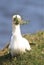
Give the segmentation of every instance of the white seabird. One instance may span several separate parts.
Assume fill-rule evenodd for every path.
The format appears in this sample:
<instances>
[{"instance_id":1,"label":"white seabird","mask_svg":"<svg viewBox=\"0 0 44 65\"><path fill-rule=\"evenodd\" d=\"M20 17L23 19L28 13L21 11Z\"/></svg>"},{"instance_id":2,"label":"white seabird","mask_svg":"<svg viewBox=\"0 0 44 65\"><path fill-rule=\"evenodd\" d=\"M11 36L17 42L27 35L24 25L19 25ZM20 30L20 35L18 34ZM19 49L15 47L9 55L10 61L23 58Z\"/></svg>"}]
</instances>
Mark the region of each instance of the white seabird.
<instances>
[{"instance_id":1,"label":"white seabird","mask_svg":"<svg viewBox=\"0 0 44 65\"><path fill-rule=\"evenodd\" d=\"M31 49L30 45L28 41L28 40L23 37L22 37L20 28L20 24L22 21L21 16L19 15L14 15L12 18L12 34L10 43L9 47L11 55L14 56L16 54L18 54L26 52L26 50L30 51Z\"/></svg>"}]
</instances>

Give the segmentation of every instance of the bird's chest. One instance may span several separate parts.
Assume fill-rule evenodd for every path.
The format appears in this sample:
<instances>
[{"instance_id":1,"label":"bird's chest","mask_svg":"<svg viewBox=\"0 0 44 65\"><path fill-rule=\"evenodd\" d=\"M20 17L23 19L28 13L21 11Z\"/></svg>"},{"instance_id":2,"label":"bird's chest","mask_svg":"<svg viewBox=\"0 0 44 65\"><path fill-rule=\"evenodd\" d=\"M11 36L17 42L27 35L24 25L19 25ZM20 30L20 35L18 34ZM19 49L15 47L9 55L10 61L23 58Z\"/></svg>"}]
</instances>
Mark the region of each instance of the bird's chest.
<instances>
[{"instance_id":1,"label":"bird's chest","mask_svg":"<svg viewBox=\"0 0 44 65\"><path fill-rule=\"evenodd\" d=\"M11 48L16 49L20 49L24 47L23 43L23 39L21 37L17 38L19 37L12 37L11 42Z\"/></svg>"}]
</instances>

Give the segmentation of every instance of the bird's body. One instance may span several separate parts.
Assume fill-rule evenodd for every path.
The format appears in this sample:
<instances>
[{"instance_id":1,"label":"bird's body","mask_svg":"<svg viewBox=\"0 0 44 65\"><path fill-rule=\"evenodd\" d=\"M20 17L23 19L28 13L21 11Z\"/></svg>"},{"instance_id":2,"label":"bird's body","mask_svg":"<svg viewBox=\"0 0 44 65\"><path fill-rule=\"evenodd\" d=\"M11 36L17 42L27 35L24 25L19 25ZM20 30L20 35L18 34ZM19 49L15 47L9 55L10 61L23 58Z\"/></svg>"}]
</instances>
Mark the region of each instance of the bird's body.
<instances>
[{"instance_id":1,"label":"bird's body","mask_svg":"<svg viewBox=\"0 0 44 65\"><path fill-rule=\"evenodd\" d=\"M13 24L14 27L13 27L11 39L9 47L10 51L12 56L16 54L18 54L26 52L26 50L30 50L31 48L29 42L26 40L28 39L26 39L23 37L22 37L20 29L20 24L16 25Z\"/></svg>"}]
</instances>

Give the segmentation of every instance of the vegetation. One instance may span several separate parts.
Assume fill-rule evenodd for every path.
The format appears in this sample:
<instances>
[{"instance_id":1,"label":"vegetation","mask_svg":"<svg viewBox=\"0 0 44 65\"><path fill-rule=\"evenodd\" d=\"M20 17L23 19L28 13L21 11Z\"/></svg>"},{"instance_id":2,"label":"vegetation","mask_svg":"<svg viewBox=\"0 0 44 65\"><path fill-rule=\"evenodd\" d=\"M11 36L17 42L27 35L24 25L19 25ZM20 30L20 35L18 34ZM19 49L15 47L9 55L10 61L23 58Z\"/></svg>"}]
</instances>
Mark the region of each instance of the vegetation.
<instances>
[{"instance_id":1,"label":"vegetation","mask_svg":"<svg viewBox=\"0 0 44 65\"><path fill-rule=\"evenodd\" d=\"M0 50L0 65L44 65L44 32L39 32L35 34L30 34L22 35L26 38L27 38L30 43L32 49L30 50L32 51L27 51L26 54L22 54L18 56L18 55L12 58L10 54L9 52L8 54L8 48L4 48L3 50Z\"/></svg>"}]
</instances>

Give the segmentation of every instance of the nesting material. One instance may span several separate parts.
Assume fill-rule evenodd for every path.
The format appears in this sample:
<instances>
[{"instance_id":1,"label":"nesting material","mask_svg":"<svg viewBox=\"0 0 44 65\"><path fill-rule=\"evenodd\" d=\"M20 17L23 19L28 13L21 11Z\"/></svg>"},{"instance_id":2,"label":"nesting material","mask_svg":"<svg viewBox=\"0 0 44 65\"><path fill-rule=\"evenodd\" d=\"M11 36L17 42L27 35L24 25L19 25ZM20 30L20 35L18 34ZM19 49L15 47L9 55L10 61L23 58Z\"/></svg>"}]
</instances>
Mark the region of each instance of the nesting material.
<instances>
[{"instance_id":1,"label":"nesting material","mask_svg":"<svg viewBox=\"0 0 44 65\"><path fill-rule=\"evenodd\" d=\"M22 38L20 27L20 23L22 22L21 17L20 15L14 15L12 18L12 34L10 43L9 47L11 55L14 56L15 54L19 54L27 52L26 51L26 50L30 51L31 49L30 45L28 41L28 40L23 37Z\"/></svg>"}]
</instances>

